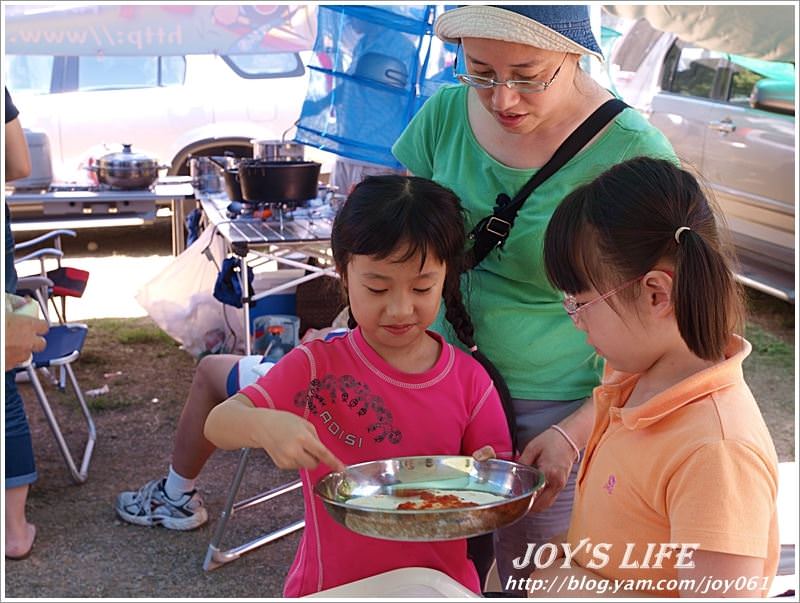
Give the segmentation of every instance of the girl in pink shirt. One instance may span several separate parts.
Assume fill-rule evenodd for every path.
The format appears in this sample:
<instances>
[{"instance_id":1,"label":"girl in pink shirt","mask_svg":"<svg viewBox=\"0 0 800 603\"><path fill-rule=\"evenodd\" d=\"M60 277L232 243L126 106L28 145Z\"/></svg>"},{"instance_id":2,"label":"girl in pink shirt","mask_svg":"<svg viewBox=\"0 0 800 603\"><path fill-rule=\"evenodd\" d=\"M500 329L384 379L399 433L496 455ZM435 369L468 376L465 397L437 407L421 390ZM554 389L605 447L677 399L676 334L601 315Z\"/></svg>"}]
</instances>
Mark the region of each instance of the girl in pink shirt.
<instances>
[{"instance_id":1,"label":"girl in pink shirt","mask_svg":"<svg viewBox=\"0 0 800 603\"><path fill-rule=\"evenodd\" d=\"M427 179L401 176L378 176L365 178L353 191L335 218L331 239L333 257L349 299L351 332L328 341L318 340L296 347L255 383L212 410L206 422L205 436L223 449L263 447L280 468L299 468L304 490L306 528L283 590L286 597L303 596L400 567L426 567L441 570L477 593L481 590L475 567L467 557L466 540L425 543L398 542L360 536L335 523L312 493L315 482L329 471L365 461L412 455L460 454L511 458L512 448L504 406L511 398L495 368L475 347L472 324L461 300L459 277L465 240L460 202L453 192ZM445 342L439 335L428 330L444 298L447 316L472 356Z\"/></svg>"},{"instance_id":2,"label":"girl in pink shirt","mask_svg":"<svg viewBox=\"0 0 800 603\"><path fill-rule=\"evenodd\" d=\"M602 594L599 590L580 592L580 584L610 585L606 596L630 596L645 590L649 596L764 596L775 573L779 550L776 507L778 458L759 408L743 378L742 365L751 345L734 333L743 326L741 297L712 209L695 177L668 161L640 157L618 165L566 197L555 212L546 232L544 247L545 264L550 281L565 293L564 308L607 364L603 383L594 390L595 420L579 473L569 531L563 541L574 553L563 569L560 562L533 571L532 578L557 581L568 589L560 594L573 597Z\"/></svg>"}]
</instances>

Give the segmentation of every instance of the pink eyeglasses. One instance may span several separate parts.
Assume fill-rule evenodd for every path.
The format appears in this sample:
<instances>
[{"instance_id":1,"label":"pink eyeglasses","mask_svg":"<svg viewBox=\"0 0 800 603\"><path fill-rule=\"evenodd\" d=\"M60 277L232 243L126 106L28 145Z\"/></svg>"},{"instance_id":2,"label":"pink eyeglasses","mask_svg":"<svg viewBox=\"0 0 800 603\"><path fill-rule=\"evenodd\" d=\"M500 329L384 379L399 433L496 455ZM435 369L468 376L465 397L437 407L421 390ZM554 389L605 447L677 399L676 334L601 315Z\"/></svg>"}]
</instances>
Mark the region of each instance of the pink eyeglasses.
<instances>
[{"instance_id":1,"label":"pink eyeglasses","mask_svg":"<svg viewBox=\"0 0 800 603\"><path fill-rule=\"evenodd\" d=\"M568 315L572 318L573 322L577 323L579 312L584 310L591 305L606 299L617 293L640 280L642 276L637 277L625 282L611 290L587 302L578 303L574 296L570 295L565 295L563 303L564 308Z\"/></svg>"}]
</instances>

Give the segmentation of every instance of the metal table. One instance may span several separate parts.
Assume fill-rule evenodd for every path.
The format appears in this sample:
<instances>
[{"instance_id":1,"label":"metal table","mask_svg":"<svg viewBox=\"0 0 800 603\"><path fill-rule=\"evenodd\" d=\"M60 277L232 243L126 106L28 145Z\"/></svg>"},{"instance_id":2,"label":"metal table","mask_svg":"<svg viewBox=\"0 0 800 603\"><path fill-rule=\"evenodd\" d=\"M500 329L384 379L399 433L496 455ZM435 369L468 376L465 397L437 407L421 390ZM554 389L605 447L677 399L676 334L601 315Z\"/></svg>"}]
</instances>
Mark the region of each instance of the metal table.
<instances>
[{"instance_id":1,"label":"metal table","mask_svg":"<svg viewBox=\"0 0 800 603\"><path fill-rule=\"evenodd\" d=\"M333 213L329 205L307 208L299 208L283 219L274 216L268 219L242 216L230 217L228 210L229 200L225 194L197 194L205 216L208 221L225 240L230 251L244 259L247 265L254 268L269 261L304 270L306 274L251 296L247 282L242 278L245 350L246 355L251 353L250 318L250 306L262 298L293 288L302 283L324 276L338 276L333 267L329 244ZM308 258L314 258L316 263L309 262ZM242 270L241 277L246 273Z\"/></svg>"},{"instance_id":2,"label":"metal table","mask_svg":"<svg viewBox=\"0 0 800 603\"><path fill-rule=\"evenodd\" d=\"M154 220L159 206L168 205L171 211L172 253L177 256L185 249L184 224L184 201L194 197L194 190L189 180L179 177L160 180L151 190L122 190L112 189L80 190L50 190L42 192L14 192L4 197L13 215L11 226L12 231L50 230L56 228L89 228L105 226L118 226L137 225Z\"/></svg>"}]
</instances>

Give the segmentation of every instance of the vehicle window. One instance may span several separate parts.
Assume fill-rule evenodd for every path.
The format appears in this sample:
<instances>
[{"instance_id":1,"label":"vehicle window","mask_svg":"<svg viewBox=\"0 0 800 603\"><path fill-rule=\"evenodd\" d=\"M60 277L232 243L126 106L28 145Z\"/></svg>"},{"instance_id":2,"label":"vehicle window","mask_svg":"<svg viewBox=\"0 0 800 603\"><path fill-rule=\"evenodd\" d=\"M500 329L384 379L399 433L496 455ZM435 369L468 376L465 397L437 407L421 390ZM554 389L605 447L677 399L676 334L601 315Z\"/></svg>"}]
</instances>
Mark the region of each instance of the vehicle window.
<instances>
[{"instance_id":1,"label":"vehicle window","mask_svg":"<svg viewBox=\"0 0 800 603\"><path fill-rule=\"evenodd\" d=\"M6 84L12 93L25 92L39 94L50 93L54 56L34 55L7 55L7 61Z\"/></svg>"},{"instance_id":2,"label":"vehicle window","mask_svg":"<svg viewBox=\"0 0 800 603\"><path fill-rule=\"evenodd\" d=\"M184 56L146 57L118 57L108 56L102 57L80 56L78 60L78 90L122 89L177 85L183 84L186 71L186 61Z\"/></svg>"},{"instance_id":3,"label":"vehicle window","mask_svg":"<svg viewBox=\"0 0 800 603\"><path fill-rule=\"evenodd\" d=\"M732 64L731 66L732 70L731 83L728 99L730 103L741 106L749 106L749 100L755 84L764 77L750 70L738 65Z\"/></svg>"},{"instance_id":4,"label":"vehicle window","mask_svg":"<svg viewBox=\"0 0 800 603\"><path fill-rule=\"evenodd\" d=\"M707 98L711 98L715 96L714 92L719 68L725 65L725 56L720 53L676 43L668 53L662 86L664 90L684 95Z\"/></svg>"},{"instance_id":5,"label":"vehicle window","mask_svg":"<svg viewBox=\"0 0 800 603\"><path fill-rule=\"evenodd\" d=\"M756 84L766 79L786 82L791 85L795 80L795 66L791 63L768 61L733 54L729 56L731 76L730 86L723 97L733 104L745 106L751 102L751 95ZM786 90L792 90L793 86L788 86Z\"/></svg>"},{"instance_id":6,"label":"vehicle window","mask_svg":"<svg viewBox=\"0 0 800 603\"><path fill-rule=\"evenodd\" d=\"M298 76L304 74L304 67L299 55L295 53L269 53L265 54L225 55L221 57L240 77L252 79L260 79Z\"/></svg>"},{"instance_id":7,"label":"vehicle window","mask_svg":"<svg viewBox=\"0 0 800 603\"><path fill-rule=\"evenodd\" d=\"M165 56L160 58L161 63L160 86L182 85L184 83L186 71L186 59L182 56Z\"/></svg>"},{"instance_id":8,"label":"vehicle window","mask_svg":"<svg viewBox=\"0 0 800 603\"><path fill-rule=\"evenodd\" d=\"M78 75L78 90L94 90L153 87L158 85L158 57L146 57L80 56L79 60Z\"/></svg>"}]
</instances>

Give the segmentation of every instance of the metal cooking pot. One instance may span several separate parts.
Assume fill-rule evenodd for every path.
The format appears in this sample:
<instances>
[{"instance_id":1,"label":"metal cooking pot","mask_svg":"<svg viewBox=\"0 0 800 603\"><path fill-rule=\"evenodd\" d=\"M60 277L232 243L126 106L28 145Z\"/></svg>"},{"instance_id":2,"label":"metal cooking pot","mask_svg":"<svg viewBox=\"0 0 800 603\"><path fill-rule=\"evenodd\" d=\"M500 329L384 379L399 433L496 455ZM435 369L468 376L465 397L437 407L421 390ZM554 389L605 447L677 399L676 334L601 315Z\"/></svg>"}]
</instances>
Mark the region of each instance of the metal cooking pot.
<instances>
[{"instance_id":1,"label":"metal cooking pot","mask_svg":"<svg viewBox=\"0 0 800 603\"><path fill-rule=\"evenodd\" d=\"M238 173L243 200L253 203L300 203L317 197L318 191L318 181L321 165L320 163L309 161L267 161L259 159L240 159L238 167Z\"/></svg>"},{"instance_id":2,"label":"metal cooking pot","mask_svg":"<svg viewBox=\"0 0 800 603\"><path fill-rule=\"evenodd\" d=\"M149 188L158 178L158 173L160 169L168 167L159 165L156 159L141 153L134 153L131 149L131 144L124 144L121 152L110 153L99 158L94 165L89 166L88 169L96 174L100 183L123 189L136 189Z\"/></svg>"},{"instance_id":3,"label":"metal cooking pot","mask_svg":"<svg viewBox=\"0 0 800 603\"><path fill-rule=\"evenodd\" d=\"M269 161L304 161L304 145L292 142L287 142L280 140L261 140L255 139L251 141L253 148L253 158Z\"/></svg>"},{"instance_id":4,"label":"metal cooking pot","mask_svg":"<svg viewBox=\"0 0 800 603\"><path fill-rule=\"evenodd\" d=\"M190 173L192 180L193 187L200 192L213 193L219 192L222 188L220 170L218 166L211 158L203 156L196 157L192 156L189 160Z\"/></svg>"}]
</instances>

